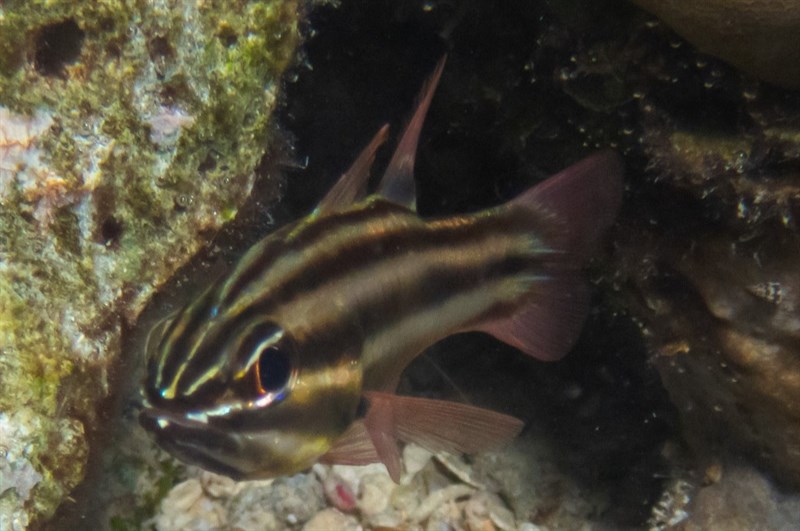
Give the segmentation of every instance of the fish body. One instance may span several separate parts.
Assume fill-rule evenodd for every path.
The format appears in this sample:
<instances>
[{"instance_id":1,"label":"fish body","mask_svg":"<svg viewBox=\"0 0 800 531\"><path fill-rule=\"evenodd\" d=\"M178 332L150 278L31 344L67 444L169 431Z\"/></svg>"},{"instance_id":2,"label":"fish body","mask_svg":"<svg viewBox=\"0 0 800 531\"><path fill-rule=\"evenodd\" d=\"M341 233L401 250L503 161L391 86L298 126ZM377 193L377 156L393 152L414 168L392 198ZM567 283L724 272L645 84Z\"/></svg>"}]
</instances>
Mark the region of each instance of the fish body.
<instances>
[{"instance_id":1,"label":"fish body","mask_svg":"<svg viewBox=\"0 0 800 531\"><path fill-rule=\"evenodd\" d=\"M213 282L204 293L151 332L144 392L147 402L140 419L162 446L183 459L236 478L274 477L299 471L319 460L353 464L382 461L396 480L400 470L397 441L414 441L435 450L474 452L507 441L518 433L523 424L513 417L464 404L394 395L401 372L423 349L452 334L472 330L485 331L539 359L557 359L567 352L580 331L587 309L587 290L579 270L585 257L613 218L621 197L621 167L615 154L601 153L578 164L506 204L480 212L429 220L419 217L414 209L413 164L419 132L443 66L442 61L426 87L376 194L360 200L375 151L386 138L384 126L311 215L286 226L255 244L227 275Z\"/></svg>"}]
</instances>

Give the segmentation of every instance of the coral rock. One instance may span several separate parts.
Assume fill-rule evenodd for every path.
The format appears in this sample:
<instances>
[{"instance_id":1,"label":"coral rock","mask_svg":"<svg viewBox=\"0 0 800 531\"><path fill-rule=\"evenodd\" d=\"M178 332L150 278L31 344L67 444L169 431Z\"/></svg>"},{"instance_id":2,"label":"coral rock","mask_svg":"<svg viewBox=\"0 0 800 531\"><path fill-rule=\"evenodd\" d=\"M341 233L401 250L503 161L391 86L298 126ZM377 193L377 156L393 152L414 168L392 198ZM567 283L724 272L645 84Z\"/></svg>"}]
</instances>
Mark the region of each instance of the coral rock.
<instances>
[{"instance_id":1,"label":"coral rock","mask_svg":"<svg viewBox=\"0 0 800 531\"><path fill-rule=\"evenodd\" d=\"M17 492L0 504L0 527L11 521L39 523L47 519L86 473L87 449L96 430L104 428L118 383L111 378L121 360L121 330L134 321L151 295L227 221L233 217L252 187L255 169L263 155L280 75L291 59L299 38L297 4L293 1L155 4L105 0L88 2L69 1L0 3L0 389L1 447L14 450L2 456L3 481L11 481Z\"/></svg>"}]
</instances>

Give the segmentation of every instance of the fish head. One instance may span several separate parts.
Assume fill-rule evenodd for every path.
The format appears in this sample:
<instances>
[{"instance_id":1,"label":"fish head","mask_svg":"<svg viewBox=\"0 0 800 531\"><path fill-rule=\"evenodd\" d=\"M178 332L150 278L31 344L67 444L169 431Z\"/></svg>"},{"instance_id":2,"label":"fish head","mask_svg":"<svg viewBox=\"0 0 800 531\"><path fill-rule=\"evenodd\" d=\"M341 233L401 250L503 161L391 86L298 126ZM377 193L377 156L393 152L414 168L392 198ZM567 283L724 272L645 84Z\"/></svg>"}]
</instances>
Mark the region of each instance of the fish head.
<instances>
[{"instance_id":1,"label":"fish head","mask_svg":"<svg viewBox=\"0 0 800 531\"><path fill-rule=\"evenodd\" d=\"M213 304L213 286L207 293L175 315L166 319L152 330L147 347L147 374L144 386L144 407L140 414L140 423L154 435L159 445L183 461L237 479L267 478L299 472L308 467L329 450L355 419L361 396L362 371L357 357L324 352L326 345L303 331L287 329L276 316L248 311L230 315Z\"/></svg>"}]
</instances>

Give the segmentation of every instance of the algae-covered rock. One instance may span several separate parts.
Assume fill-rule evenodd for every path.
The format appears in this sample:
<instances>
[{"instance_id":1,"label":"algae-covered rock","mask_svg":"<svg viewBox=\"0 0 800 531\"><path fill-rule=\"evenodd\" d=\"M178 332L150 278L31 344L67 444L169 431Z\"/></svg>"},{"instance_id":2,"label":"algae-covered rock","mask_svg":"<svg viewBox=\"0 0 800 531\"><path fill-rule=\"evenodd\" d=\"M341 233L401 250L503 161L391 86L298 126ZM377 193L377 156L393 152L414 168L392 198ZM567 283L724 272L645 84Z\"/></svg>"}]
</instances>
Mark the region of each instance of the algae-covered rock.
<instances>
[{"instance_id":1,"label":"algae-covered rock","mask_svg":"<svg viewBox=\"0 0 800 531\"><path fill-rule=\"evenodd\" d=\"M296 1L147 3L109 0L101 1L4 2L0 7L0 390L0 529L23 529L29 522L46 520L84 475L91 432L106 420L98 414L111 392L108 374L120 357L120 329L133 322L150 295L224 223L232 218L252 187L254 171L267 146L269 121L275 106L279 77L291 59L298 40L298 7Z\"/></svg>"},{"instance_id":2,"label":"algae-covered rock","mask_svg":"<svg viewBox=\"0 0 800 531\"><path fill-rule=\"evenodd\" d=\"M677 223L691 225L671 234L640 227L635 241L623 238L625 253L621 269L633 288L628 306L642 320L643 330L653 350L652 360L683 419L686 437L703 457L717 456L726 450L746 453L780 479L795 486L800 484L800 456L796 450L800 431L800 307L800 235L797 231L796 211L800 196L792 173L757 175L764 169L748 165L753 144L745 138L732 142L712 141L695 132L680 141L692 145L690 149L665 150L659 143L656 168L676 194L687 194L706 207L707 225L691 214ZM687 216L686 205L673 198L674 217ZM664 133L674 139L674 133Z\"/></svg>"}]
</instances>

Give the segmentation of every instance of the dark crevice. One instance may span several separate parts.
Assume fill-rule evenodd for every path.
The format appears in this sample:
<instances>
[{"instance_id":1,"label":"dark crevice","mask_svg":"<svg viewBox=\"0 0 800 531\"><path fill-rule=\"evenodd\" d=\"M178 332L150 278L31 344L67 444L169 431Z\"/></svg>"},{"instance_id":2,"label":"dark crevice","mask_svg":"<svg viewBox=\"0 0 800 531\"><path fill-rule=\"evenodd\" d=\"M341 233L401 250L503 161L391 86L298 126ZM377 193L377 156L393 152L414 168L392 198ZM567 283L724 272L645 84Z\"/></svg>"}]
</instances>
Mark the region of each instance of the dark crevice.
<instances>
[{"instance_id":1,"label":"dark crevice","mask_svg":"<svg viewBox=\"0 0 800 531\"><path fill-rule=\"evenodd\" d=\"M63 76L66 65L76 61L80 55L85 34L74 20L70 19L64 21L48 25L41 28L36 39L36 48L34 60L34 65L38 73L47 76Z\"/></svg>"},{"instance_id":2,"label":"dark crevice","mask_svg":"<svg viewBox=\"0 0 800 531\"><path fill-rule=\"evenodd\" d=\"M123 223L114 217L110 217L103 221L101 228L101 242L108 247L117 247L123 232Z\"/></svg>"}]
</instances>

